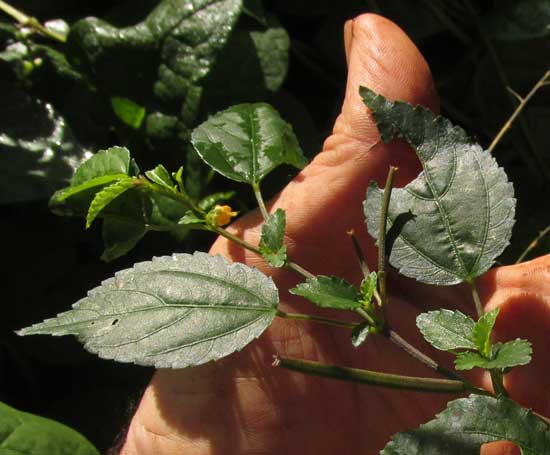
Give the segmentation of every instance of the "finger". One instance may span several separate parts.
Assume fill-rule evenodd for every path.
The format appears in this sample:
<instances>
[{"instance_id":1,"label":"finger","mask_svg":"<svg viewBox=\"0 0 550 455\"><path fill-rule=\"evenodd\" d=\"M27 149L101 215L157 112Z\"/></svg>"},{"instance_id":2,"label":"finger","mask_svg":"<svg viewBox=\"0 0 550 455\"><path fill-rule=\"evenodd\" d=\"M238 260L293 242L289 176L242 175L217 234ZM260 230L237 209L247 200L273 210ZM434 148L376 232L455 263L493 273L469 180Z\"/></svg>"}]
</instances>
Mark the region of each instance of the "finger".
<instances>
[{"instance_id":1,"label":"finger","mask_svg":"<svg viewBox=\"0 0 550 455\"><path fill-rule=\"evenodd\" d=\"M359 95L359 87L363 85L371 88L392 99L399 99L437 109L438 102L429 68L418 50L401 29L387 19L375 15L367 14L348 22L345 29L346 45L349 67L346 92L342 110L336 121L332 135L326 140L322 152L283 190L273 203L271 209L284 208L287 212L287 240L290 254L299 256L305 267L319 273L335 265L326 259L331 253L323 239L345 239L345 232L350 228L355 228L359 233L365 231L361 205L369 182L374 179L380 182L384 180L390 163L400 167L398 184L404 184L417 175L420 168L415 156L403 143L372 147L379 142L379 134L375 124ZM233 225L232 229L252 243L258 243L258 225L262 222L259 214L255 213L244 217ZM237 248L231 247L225 239L219 239L212 249L212 253L219 253L233 259L262 267L261 260ZM324 259L321 254L320 243L324 243ZM366 233L360 234L366 239Z\"/></svg>"},{"instance_id":2,"label":"finger","mask_svg":"<svg viewBox=\"0 0 550 455\"><path fill-rule=\"evenodd\" d=\"M533 409L543 415L550 416L550 398L539 392L550 388L550 378L548 362L550 347L547 340L550 329L550 254L518 265L493 269L479 280L480 294L486 303L485 310L489 311L499 307L500 311L493 333L495 341L507 341L519 338L526 339L532 343L533 351L532 361L527 365L515 368L505 376L505 385L511 396L522 405ZM491 379L486 378L487 383Z\"/></svg>"}]
</instances>

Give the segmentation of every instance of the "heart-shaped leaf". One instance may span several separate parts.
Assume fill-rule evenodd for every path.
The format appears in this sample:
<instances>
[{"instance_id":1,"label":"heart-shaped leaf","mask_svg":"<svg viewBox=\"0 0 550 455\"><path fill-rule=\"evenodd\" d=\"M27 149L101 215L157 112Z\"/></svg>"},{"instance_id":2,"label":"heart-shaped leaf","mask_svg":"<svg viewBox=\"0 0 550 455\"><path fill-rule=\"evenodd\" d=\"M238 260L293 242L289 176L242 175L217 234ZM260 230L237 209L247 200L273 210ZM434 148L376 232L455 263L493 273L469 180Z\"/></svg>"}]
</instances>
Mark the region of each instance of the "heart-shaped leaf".
<instances>
[{"instance_id":1,"label":"heart-shaped leaf","mask_svg":"<svg viewBox=\"0 0 550 455\"><path fill-rule=\"evenodd\" d=\"M180 368L197 365L221 358L241 349L261 334L271 323L275 316L278 303L278 293L273 281L257 270L238 263L230 264L220 256L210 256L204 253L196 253L192 255L184 254L156 258L152 261L135 264L133 268L119 272L74 305L72 310L20 331L21 335L41 334L60 335L75 334L88 350L104 358L164 368Z\"/></svg>"},{"instance_id":2,"label":"heart-shaped leaf","mask_svg":"<svg viewBox=\"0 0 550 455\"><path fill-rule=\"evenodd\" d=\"M514 222L515 204L512 185L492 156L470 141L462 129L452 126L448 120L436 116L426 108L401 102L392 102L362 86L361 95L371 110L380 130L383 141L387 142L395 137L405 138L414 149L423 167L423 172L407 186L393 190L388 212L388 248L391 252L389 262L403 274L429 284L450 285L473 279L487 271L509 243ZM383 191L374 182L370 185L364 207L369 233L377 239Z\"/></svg>"},{"instance_id":3,"label":"heart-shaped leaf","mask_svg":"<svg viewBox=\"0 0 550 455\"><path fill-rule=\"evenodd\" d=\"M511 441L521 449L523 455L542 455L547 453L550 446L550 432L547 425L529 411L523 408L510 399L475 395L458 399L449 403L448 407L433 420L415 429L396 434L380 455L479 455L481 446L486 443L500 441Z\"/></svg>"},{"instance_id":4,"label":"heart-shaped leaf","mask_svg":"<svg viewBox=\"0 0 550 455\"><path fill-rule=\"evenodd\" d=\"M97 449L83 436L74 430L58 422L39 416L20 411L0 402L0 454L9 455L99 455Z\"/></svg>"},{"instance_id":5,"label":"heart-shaped leaf","mask_svg":"<svg viewBox=\"0 0 550 455\"><path fill-rule=\"evenodd\" d=\"M192 142L197 152L205 162L218 172L228 178L237 181L257 185L268 173L281 164L289 164L302 169L307 163L291 126L281 118L277 111L269 105L264 103L256 104L240 104L218 113L193 130L192 137Z\"/></svg>"}]
</instances>

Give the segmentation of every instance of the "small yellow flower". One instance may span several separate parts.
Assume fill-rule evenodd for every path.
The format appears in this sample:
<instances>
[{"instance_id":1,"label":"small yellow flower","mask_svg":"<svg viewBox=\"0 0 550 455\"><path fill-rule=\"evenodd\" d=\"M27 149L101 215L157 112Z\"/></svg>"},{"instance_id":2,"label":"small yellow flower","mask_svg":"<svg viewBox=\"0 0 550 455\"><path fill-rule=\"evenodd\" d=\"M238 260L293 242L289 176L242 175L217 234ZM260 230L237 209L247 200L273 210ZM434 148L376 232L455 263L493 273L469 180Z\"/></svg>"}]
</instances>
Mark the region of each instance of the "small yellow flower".
<instances>
[{"instance_id":1,"label":"small yellow flower","mask_svg":"<svg viewBox=\"0 0 550 455\"><path fill-rule=\"evenodd\" d=\"M213 216L213 220L214 220L217 226L222 226L226 225L230 222L233 217L237 216L238 212L232 210L231 206L227 205L216 205L211 212Z\"/></svg>"}]
</instances>

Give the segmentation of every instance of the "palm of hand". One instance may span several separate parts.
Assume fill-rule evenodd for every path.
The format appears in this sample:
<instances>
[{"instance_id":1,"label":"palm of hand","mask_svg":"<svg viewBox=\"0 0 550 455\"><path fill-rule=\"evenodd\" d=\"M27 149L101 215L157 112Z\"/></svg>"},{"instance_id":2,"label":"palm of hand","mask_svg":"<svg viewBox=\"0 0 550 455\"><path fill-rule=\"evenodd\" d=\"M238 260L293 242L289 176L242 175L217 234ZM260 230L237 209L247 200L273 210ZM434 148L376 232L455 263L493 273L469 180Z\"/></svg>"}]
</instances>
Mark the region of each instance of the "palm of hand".
<instances>
[{"instance_id":1,"label":"palm of hand","mask_svg":"<svg viewBox=\"0 0 550 455\"><path fill-rule=\"evenodd\" d=\"M131 425L123 454L298 454L378 453L393 433L416 426L432 418L453 396L392 391L300 375L270 367L274 354L389 372L418 376L433 375L428 369L380 337L374 336L357 351L350 345L350 331L304 323L277 320L261 338L241 352L213 364L183 371L159 371L148 388ZM375 258L375 247L366 233L361 206L369 181L384 181L390 163L399 167L397 187L416 177L420 168L413 153L401 143L379 146L376 129L358 95L359 84L369 86L389 97L437 108L437 103L429 71L418 51L394 24L373 16L363 16L346 25L346 49L350 68L345 102L331 137L325 143L324 151L276 198L271 209L282 207L287 211L287 243L291 259L316 274L337 275L357 284L362 277L345 231L354 228L369 258ZM546 379L544 335L550 326L550 315L545 298L550 292L542 277L548 274L548 257L521 266L497 269L480 280L481 292L489 306L502 306L496 335L508 338L521 337L530 339L534 346L534 363L509 374L507 385L514 398L544 414L550 414L550 401L537 399L536 392L550 385L550 380ZM390 276L391 305L388 317L393 327L412 344L428 350L413 322L420 310L442 306L471 313L471 299L462 287L435 289ZM313 313L311 305L290 297L286 290L298 282L298 278L286 271L277 271L273 277L279 286L283 310ZM273 275L262 260L220 239L210 251L256 266ZM259 214L251 214L232 226L233 231L255 245L258 241L260 220ZM511 454L509 445L494 445L483 454ZM444 354L427 351L444 365L450 358ZM480 376L475 381L488 386L488 379Z\"/></svg>"}]
</instances>

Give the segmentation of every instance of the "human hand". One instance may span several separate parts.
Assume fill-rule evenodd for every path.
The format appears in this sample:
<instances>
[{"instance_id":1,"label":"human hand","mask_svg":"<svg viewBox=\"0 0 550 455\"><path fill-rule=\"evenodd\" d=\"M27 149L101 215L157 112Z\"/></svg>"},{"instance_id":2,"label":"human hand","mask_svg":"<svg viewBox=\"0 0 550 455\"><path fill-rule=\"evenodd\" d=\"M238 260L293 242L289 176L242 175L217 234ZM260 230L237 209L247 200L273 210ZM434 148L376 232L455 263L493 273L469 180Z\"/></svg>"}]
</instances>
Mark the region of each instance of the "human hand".
<instances>
[{"instance_id":1,"label":"human hand","mask_svg":"<svg viewBox=\"0 0 550 455\"><path fill-rule=\"evenodd\" d=\"M383 338L374 336L360 349L352 348L347 330L277 319L262 337L242 351L217 362L185 370L159 370L148 387L132 421L122 453L126 455L225 454L377 454L394 432L414 427L432 418L453 396L387 390L302 375L271 367L273 354L414 376L433 376L432 372ZM362 277L346 232L353 227L370 260L376 256L373 241L367 235L361 207L370 180L383 184L390 164L399 167L395 186L403 186L422 170L413 152L402 142L380 145L378 131L358 93L359 85L367 86L391 99L400 99L437 110L438 104L429 69L417 49L396 25L378 16L365 15L345 24L345 42L349 71L344 106L322 151L272 202L270 209L285 208L287 217L286 241L290 258L315 274L339 275L356 284ZM497 268L478 281L482 298L489 309L499 305L501 310L495 336L505 338L523 337L533 342L534 360L530 365L516 369L506 377L506 385L513 398L543 414L550 415L550 399L540 395L550 384L545 358L550 353L544 339L550 328L549 285L550 257L517 266ZM449 355L431 350L421 338L413 320L421 310L438 307L457 308L472 314L473 302L463 287L434 288L392 275L388 286L391 296L388 317L395 330L439 362L449 365ZM291 296L285 291L300 280L289 271L269 269L260 258L220 238L210 251L257 267L272 275L280 290L282 309L297 312L306 305L309 313L314 311L305 301ZM257 245L262 220L259 213L251 213L232 225L230 230ZM513 453L510 444L492 444L482 454L501 455ZM490 388L490 379L481 375L471 379Z\"/></svg>"}]
</instances>

